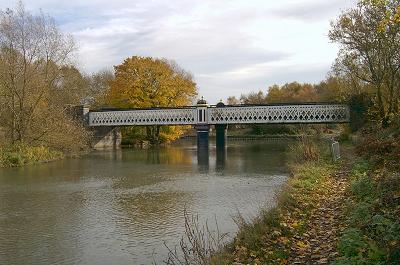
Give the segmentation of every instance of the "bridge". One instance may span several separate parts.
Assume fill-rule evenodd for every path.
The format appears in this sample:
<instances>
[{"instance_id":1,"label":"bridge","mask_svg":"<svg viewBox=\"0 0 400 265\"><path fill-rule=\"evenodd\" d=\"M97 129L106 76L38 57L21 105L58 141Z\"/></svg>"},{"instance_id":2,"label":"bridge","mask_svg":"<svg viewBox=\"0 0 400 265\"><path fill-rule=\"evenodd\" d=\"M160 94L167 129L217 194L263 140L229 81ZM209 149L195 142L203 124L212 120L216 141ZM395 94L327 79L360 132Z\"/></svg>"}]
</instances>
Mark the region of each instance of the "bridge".
<instances>
[{"instance_id":1,"label":"bridge","mask_svg":"<svg viewBox=\"0 0 400 265\"><path fill-rule=\"evenodd\" d=\"M110 128L121 126L138 126L161 125L194 125L197 131L198 148L208 148L208 142L210 126L214 124L216 131L217 147L225 147L227 125L234 124L307 124L348 123L350 119L349 107L347 105L331 103L278 104L260 105L236 105L232 106L226 105L221 102L216 105L208 105L204 98L198 101L196 106L191 106L175 108L130 109L106 109L90 111L88 109L84 110L84 115L88 125L98 130L105 127Z\"/></svg>"}]
</instances>

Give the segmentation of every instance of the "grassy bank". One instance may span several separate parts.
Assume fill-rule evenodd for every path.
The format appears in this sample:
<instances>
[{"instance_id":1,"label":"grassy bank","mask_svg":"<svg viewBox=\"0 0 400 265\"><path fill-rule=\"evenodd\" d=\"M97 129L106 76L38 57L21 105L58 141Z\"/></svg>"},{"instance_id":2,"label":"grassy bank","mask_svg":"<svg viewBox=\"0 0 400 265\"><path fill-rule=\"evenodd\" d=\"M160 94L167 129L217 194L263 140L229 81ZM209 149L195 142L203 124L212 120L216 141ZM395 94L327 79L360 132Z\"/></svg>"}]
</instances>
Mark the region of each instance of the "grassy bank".
<instances>
[{"instance_id":1,"label":"grassy bank","mask_svg":"<svg viewBox=\"0 0 400 265\"><path fill-rule=\"evenodd\" d=\"M272 209L261 213L258 218L249 223L242 221L240 224L240 231L232 244L224 251L215 256L213 262L215 264L287 264L294 253L301 252L305 254L310 247L310 242L307 238L306 231L312 229L311 224L311 218L315 210L319 205L328 195L329 191L336 188L336 183L330 178L339 166L330 164L322 160L305 162L300 164L295 164L291 166L291 176L278 198L277 206Z\"/></svg>"},{"instance_id":2,"label":"grassy bank","mask_svg":"<svg viewBox=\"0 0 400 265\"><path fill-rule=\"evenodd\" d=\"M213 255L211 264L316 264L361 265L400 264L400 177L398 159L400 155L400 135L398 129L380 132L372 131L359 137L360 141L356 146L351 144L342 145L343 160L334 164L322 155L314 143L306 138L297 143L290 152L291 176L277 198L277 205L273 209L264 211L252 222L245 222L243 217L239 221L239 231L233 242Z\"/></svg>"},{"instance_id":3,"label":"grassy bank","mask_svg":"<svg viewBox=\"0 0 400 265\"><path fill-rule=\"evenodd\" d=\"M19 144L9 147L0 147L0 167L16 167L31 164L41 163L61 159L65 156L62 152L58 151L51 150L50 148L41 146L37 147L25 146L27 145Z\"/></svg>"}]
</instances>

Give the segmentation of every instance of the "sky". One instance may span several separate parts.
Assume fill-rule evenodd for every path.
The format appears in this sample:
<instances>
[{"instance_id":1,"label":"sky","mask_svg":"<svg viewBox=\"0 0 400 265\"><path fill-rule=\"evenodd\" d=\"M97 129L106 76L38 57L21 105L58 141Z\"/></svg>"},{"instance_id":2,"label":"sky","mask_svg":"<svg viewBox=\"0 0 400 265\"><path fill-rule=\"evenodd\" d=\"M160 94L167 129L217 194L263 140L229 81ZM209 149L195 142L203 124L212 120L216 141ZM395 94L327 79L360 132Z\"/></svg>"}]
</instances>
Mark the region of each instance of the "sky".
<instances>
[{"instance_id":1,"label":"sky","mask_svg":"<svg viewBox=\"0 0 400 265\"><path fill-rule=\"evenodd\" d=\"M36 14L40 9L54 18L62 31L73 36L78 46L76 63L81 70L89 74L104 69L112 70L114 65L121 64L125 58L136 55L167 58L175 61L184 69L193 74L199 90L199 94L213 104L230 96L240 97L240 95L261 90L266 92L269 86L276 84L281 85L293 81L315 83L325 79L338 52L338 45L329 42L328 35L331 21L337 18L340 13L355 4L357 0L188 0L175 0L171 1L153 0L32 0L24 2L26 9ZM0 9L16 6L9 0L0 0Z\"/></svg>"}]
</instances>

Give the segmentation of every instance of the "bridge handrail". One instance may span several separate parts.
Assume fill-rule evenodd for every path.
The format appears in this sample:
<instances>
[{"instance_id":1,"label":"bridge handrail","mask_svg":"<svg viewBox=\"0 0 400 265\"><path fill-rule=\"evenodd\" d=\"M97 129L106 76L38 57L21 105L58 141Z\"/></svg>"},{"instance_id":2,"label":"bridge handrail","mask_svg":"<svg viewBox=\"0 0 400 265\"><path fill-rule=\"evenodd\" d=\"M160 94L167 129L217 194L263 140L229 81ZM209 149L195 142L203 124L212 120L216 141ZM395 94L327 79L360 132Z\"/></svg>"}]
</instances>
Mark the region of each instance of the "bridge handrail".
<instances>
[{"instance_id":1,"label":"bridge handrail","mask_svg":"<svg viewBox=\"0 0 400 265\"><path fill-rule=\"evenodd\" d=\"M346 104L322 102L323 103L305 102L307 103L287 104L257 104L229 105L221 107L204 105L200 106L172 107L143 108L129 109L116 109L110 108L99 110L89 111L88 115L89 119L89 126L106 126L129 125L185 125L208 124L228 124L251 123L344 123L349 122L349 108Z\"/></svg>"},{"instance_id":2,"label":"bridge handrail","mask_svg":"<svg viewBox=\"0 0 400 265\"><path fill-rule=\"evenodd\" d=\"M195 109L198 107L194 106L180 106L176 107L161 107L143 108L111 108L113 107L107 108L103 108L90 110L90 112L101 112L118 111L134 111L139 110L137 111L148 110L156 110L175 109Z\"/></svg>"},{"instance_id":3,"label":"bridge handrail","mask_svg":"<svg viewBox=\"0 0 400 265\"><path fill-rule=\"evenodd\" d=\"M257 104L245 104L227 105L223 106L226 107L251 107L274 106L279 106L300 105L333 105L340 106L338 105L347 106L347 104L339 102L292 102L294 103L288 102L284 102L286 103L279 103ZM183 106L161 107L139 108L122 108L106 107L90 110L90 112L98 112L119 111L128 111L143 110L176 109L195 109L198 107L194 105L190 105L188 106ZM217 108L217 105L210 105L207 107L212 108Z\"/></svg>"}]
</instances>

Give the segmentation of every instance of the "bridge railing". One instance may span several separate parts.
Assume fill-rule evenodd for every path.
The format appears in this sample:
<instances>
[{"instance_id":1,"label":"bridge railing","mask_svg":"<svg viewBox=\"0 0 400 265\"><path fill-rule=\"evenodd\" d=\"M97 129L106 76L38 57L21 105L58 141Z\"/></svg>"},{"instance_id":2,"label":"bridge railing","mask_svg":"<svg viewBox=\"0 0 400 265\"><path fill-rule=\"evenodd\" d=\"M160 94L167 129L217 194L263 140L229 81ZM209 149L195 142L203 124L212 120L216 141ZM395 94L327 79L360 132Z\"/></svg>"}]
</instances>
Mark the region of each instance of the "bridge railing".
<instances>
[{"instance_id":1,"label":"bridge railing","mask_svg":"<svg viewBox=\"0 0 400 265\"><path fill-rule=\"evenodd\" d=\"M340 123L349 122L349 109L347 105L335 104L299 104L295 105L271 105L249 106L201 107L151 109L123 110L93 111L89 113L89 126L113 126L136 125L184 125L209 124L235 124L268 123L280 124L291 123Z\"/></svg>"},{"instance_id":2,"label":"bridge railing","mask_svg":"<svg viewBox=\"0 0 400 265\"><path fill-rule=\"evenodd\" d=\"M89 126L105 126L138 125L187 125L196 124L198 119L196 109L194 108L181 108L177 109L159 109L137 110L115 111L109 111L89 112Z\"/></svg>"},{"instance_id":3,"label":"bridge railing","mask_svg":"<svg viewBox=\"0 0 400 265\"><path fill-rule=\"evenodd\" d=\"M209 117L208 118L210 124L262 123L332 123L340 123L349 121L349 111L348 106L339 104L306 104L302 105L275 105L226 107L218 108L210 108L208 112Z\"/></svg>"}]
</instances>

